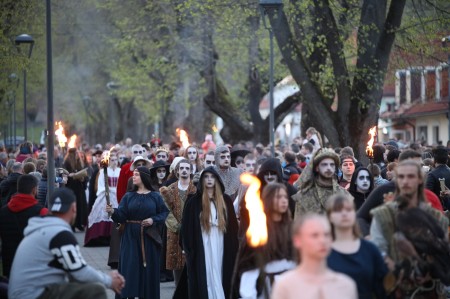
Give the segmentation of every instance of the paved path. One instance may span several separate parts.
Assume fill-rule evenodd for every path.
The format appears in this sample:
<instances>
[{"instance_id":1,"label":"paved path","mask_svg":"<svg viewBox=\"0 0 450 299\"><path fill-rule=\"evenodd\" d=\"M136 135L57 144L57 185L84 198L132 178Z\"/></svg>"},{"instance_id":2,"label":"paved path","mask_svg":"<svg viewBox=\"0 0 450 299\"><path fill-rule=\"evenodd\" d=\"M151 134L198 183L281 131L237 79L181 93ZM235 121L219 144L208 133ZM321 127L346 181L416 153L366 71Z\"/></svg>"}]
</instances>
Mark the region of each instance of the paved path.
<instances>
[{"instance_id":1,"label":"paved path","mask_svg":"<svg viewBox=\"0 0 450 299\"><path fill-rule=\"evenodd\" d=\"M109 247L84 247L84 233L77 232L75 235L80 246L82 254L88 264L95 268L104 272L109 272L111 267L107 266L107 262L109 251ZM175 288L174 282L168 282L166 283L161 283L160 285L161 295L160 299L171 299ZM114 292L108 289L108 299L115 299Z\"/></svg>"}]
</instances>

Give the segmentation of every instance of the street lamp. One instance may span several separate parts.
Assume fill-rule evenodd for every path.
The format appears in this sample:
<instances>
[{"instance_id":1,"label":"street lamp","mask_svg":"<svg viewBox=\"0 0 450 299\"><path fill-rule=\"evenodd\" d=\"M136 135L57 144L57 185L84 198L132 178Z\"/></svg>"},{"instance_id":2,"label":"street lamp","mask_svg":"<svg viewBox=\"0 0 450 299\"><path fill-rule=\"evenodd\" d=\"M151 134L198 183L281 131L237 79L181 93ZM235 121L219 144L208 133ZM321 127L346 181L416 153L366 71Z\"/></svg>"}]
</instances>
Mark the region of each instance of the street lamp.
<instances>
[{"instance_id":1,"label":"street lamp","mask_svg":"<svg viewBox=\"0 0 450 299\"><path fill-rule=\"evenodd\" d=\"M31 56L34 45L34 40L30 35L26 34L21 34L15 38L15 44L17 48L19 53L21 52L21 45L25 45L28 46L28 58L32 57ZM27 110L26 106L27 102L26 98L26 82L27 84L26 77L27 73L26 68L24 68L23 73L24 79L23 86L24 93L23 97L24 103L23 112L24 116L24 140L27 140Z\"/></svg>"},{"instance_id":2,"label":"street lamp","mask_svg":"<svg viewBox=\"0 0 450 299\"><path fill-rule=\"evenodd\" d=\"M279 12L283 5L282 0L260 0L259 5L263 21L264 27L269 31L270 45L270 58L269 81L269 93L270 103L269 124L269 128L271 147L271 153L273 158L275 155L274 134L275 132L274 115L274 80L273 76L274 70L273 35L272 27L267 25L265 16L270 12L275 10Z\"/></svg>"},{"instance_id":3,"label":"street lamp","mask_svg":"<svg viewBox=\"0 0 450 299\"><path fill-rule=\"evenodd\" d=\"M450 52L449 50L448 57L447 65L448 75L448 97L447 95L448 101L448 121L448 140L450 140ZM447 47L450 42L450 34L449 36L443 37L441 41L442 41L442 45L443 47Z\"/></svg>"},{"instance_id":4,"label":"street lamp","mask_svg":"<svg viewBox=\"0 0 450 299\"><path fill-rule=\"evenodd\" d=\"M13 140L14 144L13 148L15 149L16 145L17 147L16 136L17 136L16 131L16 90L19 86L20 81L18 76L14 73L11 73L8 78L9 83L12 84L13 89L12 92L12 96L13 106L12 110L13 114ZM14 85L15 82L15 87Z\"/></svg>"},{"instance_id":5,"label":"street lamp","mask_svg":"<svg viewBox=\"0 0 450 299\"><path fill-rule=\"evenodd\" d=\"M110 116L109 121L110 119L110 130L111 128L110 135L110 142L115 143L115 137L116 133L115 130L116 126L115 121L115 108L114 101L110 106L109 104L110 110ZM111 81L106 84L107 89L109 90L112 97L112 101L116 95L116 90L120 89L120 84L114 81Z\"/></svg>"}]
</instances>

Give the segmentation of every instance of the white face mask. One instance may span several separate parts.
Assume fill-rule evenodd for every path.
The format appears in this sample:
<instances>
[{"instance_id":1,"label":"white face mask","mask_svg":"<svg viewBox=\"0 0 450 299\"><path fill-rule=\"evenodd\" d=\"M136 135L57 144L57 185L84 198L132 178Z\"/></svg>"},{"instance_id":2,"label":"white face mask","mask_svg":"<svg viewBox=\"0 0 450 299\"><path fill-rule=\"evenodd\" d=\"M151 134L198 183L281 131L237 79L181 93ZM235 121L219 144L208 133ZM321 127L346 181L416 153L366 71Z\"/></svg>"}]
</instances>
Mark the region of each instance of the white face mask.
<instances>
[{"instance_id":1,"label":"white face mask","mask_svg":"<svg viewBox=\"0 0 450 299\"><path fill-rule=\"evenodd\" d=\"M191 161L195 161L197 157L197 152L194 147L193 149L192 147L190 148L188 148L187 153L188 159Z\"/></svg>"},{"instance_id":2,"label":"white face mask","mask_svg":"<svg viewBox=\"0 0 450 299\"><path fill-rule=\"evenodd\" d=\"M369 172L366 170L362 170L358 172L356 180L357 191L362 193L366 193L370 188L371 187L370 176Z\"/></svg>"},{"instance_id":3,"label":"white face mask","mask_svg":"<svg viewBox=\"0 0 450 299\"><path fill-rule=\"evenodd\" d=\"M157 170L157 177L159 180L163 180L165 178L166 174L166 169L164 168L160 168L158 169Z\"/></svg>"},{"instance_id":4,"label":"white face mask","mask_svg":"<svg viewBox=\"0 0 450 299\"><path fill-rule=\"evenodd\" d=\"M228 152L224 153L221 153L219 157L219 164L221 168L228 168L230 166L231 158L230 153Z\"/></svg>"},{"instance_id":5,"label":"white face mask","mask_svg":"<svg viewBox=\"0 0 450 299\"><path fill-rule=\"evenodd\" d=\"M264 174L264 179L267 184L269 184L277 182L277 174L274 172L266 172L268 173Z\"/></svg>"}]
</instances>

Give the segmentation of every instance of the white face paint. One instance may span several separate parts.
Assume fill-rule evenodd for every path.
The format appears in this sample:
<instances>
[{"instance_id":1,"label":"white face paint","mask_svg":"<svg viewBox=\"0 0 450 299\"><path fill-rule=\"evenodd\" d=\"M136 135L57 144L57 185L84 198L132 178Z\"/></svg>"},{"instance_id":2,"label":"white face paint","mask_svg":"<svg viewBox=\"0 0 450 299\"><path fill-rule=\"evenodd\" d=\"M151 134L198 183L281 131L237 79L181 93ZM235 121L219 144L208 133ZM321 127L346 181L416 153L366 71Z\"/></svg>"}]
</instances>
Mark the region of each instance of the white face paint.
<instances>
[{"instance_id":1,"label":"white face paint","mask_svg":"<svg viewBox=\"0 0 450 299\"><path fill-rule=\"evenodd\" d=\"M205 188L214 188L215 183L216 179L214 175L212 173L206 172L208 173L205 173L203 180Z\"/></svg>"},{"instance_id":2,"label":"white face paint","mask_svg":"<svg viewBox=\"0 0 450 299\"><path fill-rule=\"evenodd\" d=\"M370 175L368 171L366 170L360 170L357 175L356 181L357 191L361 193L367 193L370 188Z\"/></svg>"},{"instance_id":3,"label":"white face paint","mask_svg":"<svg viewBox=\"0 0 450 299\"><path fill-rule=\"evenodd\" d=\"M264 179L267 184L269 184L277 182L277 176L276 172L272 171L267 171L264 175Z\"/></svg>"},{"instance_id":4,"label":"white face paint","mask_svg":"<svg viewBox=\"0 0 450 299\"><path fill-rule=\"evenodd\" d=\"M191 171L191 165L187 163L184 163L180 162L179 166L178 175L180 179L188 179L190 177Z\"/></svg>"},{"instance_id":5,"label":"white face paint","mask_svg":"<svg viewBox=\"0 0 450 299\"><path fill-rule=\"evenodd\" d=\"M229 168L230 166L231 161L231 157L229 152L224 152L226 153L221 153L219 157L219 164L221 168Z\"/></svg>"},{"instance_id":6,"label":"white face paint","mask_svg":"<svg viewBox=\"0 0 450 299\"><path fill-rule=\"evenodd\" d=\"M162 161L167 162L168 158L168 156L166 152L161 151L157 153L156 156L156 161Z\"/></svg>"},{"instance_id":7,"label":"white face paint","mask_svg":"<svg viewBox=\"0 0 450 299\"><path fill-rule=\"evenodd\" d=\"M206 155L204 161L204 167L206 168L212 166L216 165L215 164L215 162L214 155Z\"/></svg>"},{"instance_id":8,"label":"white face paint","mask_svg":"<svg viewBox=\"0 0 450 299\"><path fill-rule=\"evenodd\" d=\"M193 147L189 147L187 150L187 156L190 161L195 161L197 158L197 150Z\"/></svg>"},{"instance_id":9,"label":"white face paint","mask_svg":"<svg viewBox=\"0 0 450 299\"><path fill-rule=\"evenodd\" d=\"M166 169L163 167L159 168L158 168L156 172L157 172L157 177L159 180L163 180L165 178L166 174Z\"/></svg>"}]
</instances>

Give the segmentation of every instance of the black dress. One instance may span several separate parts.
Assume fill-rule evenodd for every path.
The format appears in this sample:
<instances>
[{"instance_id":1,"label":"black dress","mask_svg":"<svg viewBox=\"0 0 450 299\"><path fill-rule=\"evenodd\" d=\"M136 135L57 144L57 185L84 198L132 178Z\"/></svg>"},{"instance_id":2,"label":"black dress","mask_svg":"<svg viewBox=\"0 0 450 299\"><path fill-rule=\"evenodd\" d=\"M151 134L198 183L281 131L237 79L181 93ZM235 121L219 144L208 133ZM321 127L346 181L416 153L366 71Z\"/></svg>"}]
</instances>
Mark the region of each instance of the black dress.
<instances>
[{"instance_id":1,"label":"black dress","mask_svg":"<svg viewBox=\"0 0 450 299\"><path fill-rule=\"evenodd\" d=\"M76 218L74 226L80 230L84 230L84 227L87 225L88 209L86 194L85 190L86 190L88 178L86 176L84 179L80 180L69 177L67 182L66 187L70 189L75 193L76 197L76 201L77 211ZM72 169L71 165L66 161L63 166L69 173L76 173L82 169Z\"/></svg>"}]
</instances>

